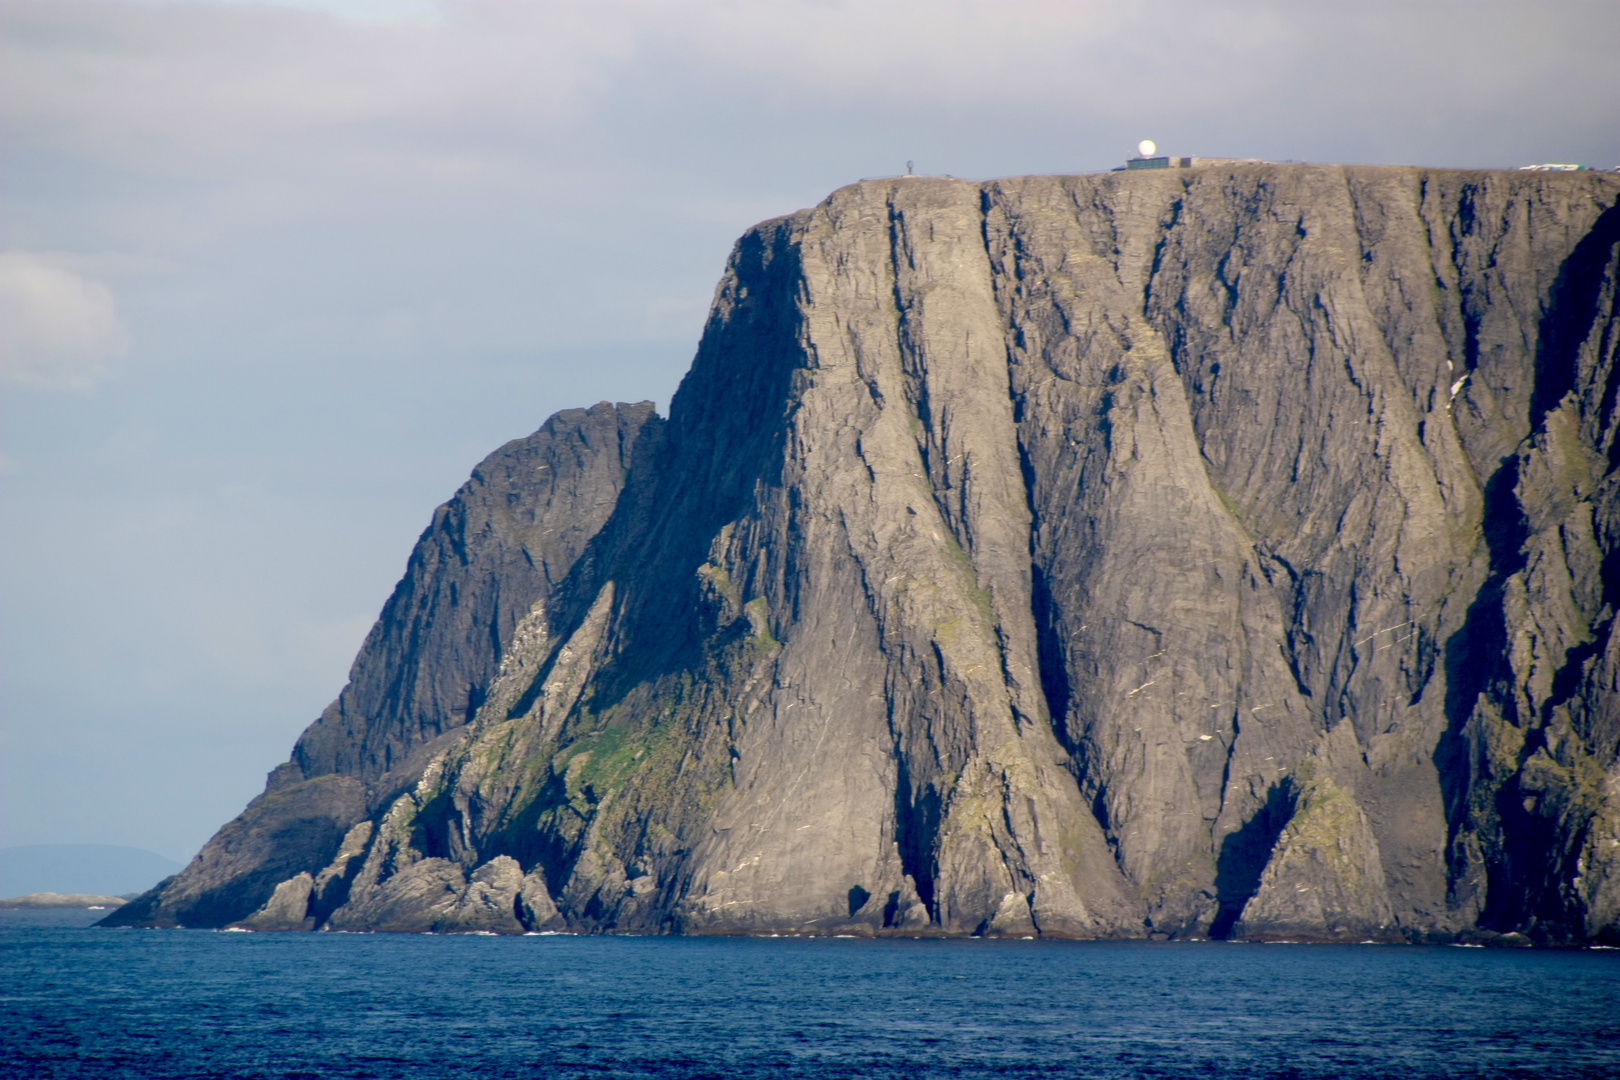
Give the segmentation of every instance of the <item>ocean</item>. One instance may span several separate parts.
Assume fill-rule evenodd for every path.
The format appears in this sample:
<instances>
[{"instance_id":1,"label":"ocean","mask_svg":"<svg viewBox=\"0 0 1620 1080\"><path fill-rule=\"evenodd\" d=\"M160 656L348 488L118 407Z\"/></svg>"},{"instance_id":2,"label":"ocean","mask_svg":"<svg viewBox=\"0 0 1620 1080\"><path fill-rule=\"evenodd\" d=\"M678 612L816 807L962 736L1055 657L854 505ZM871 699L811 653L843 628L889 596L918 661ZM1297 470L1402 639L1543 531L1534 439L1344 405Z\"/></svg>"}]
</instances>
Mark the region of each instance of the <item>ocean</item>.
<instances>
[{"instance_id":1,"label":"ocean","mask_svg":"<svg viewBox=\"0 0 1620 1080\"><path fill-rule=\"evenodd\" d=\"M0 1077L539 1078L1288 1077L1620 1077L1620 951L1296 944L708 938L250 933L92 929L97 912L0 912Z\"/></svg>"}]
</instances>

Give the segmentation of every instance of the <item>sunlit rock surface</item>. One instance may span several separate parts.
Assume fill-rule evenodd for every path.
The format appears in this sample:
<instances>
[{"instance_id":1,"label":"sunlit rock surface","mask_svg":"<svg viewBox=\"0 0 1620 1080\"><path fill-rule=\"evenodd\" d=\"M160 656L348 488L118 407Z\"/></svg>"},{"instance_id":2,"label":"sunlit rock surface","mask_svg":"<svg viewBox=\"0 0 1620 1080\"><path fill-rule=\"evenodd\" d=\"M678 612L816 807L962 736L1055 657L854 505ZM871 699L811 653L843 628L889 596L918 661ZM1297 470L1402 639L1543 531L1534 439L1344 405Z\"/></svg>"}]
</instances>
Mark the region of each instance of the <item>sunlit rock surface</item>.
<instances>
[{"instance_id":1,"label":"sunlit rock surface","mask_svg":"<svg viewBox=\"0 0 1620 1080\"><path fill-rule=\"evenodd\" d=\"M493 455L433 521L340 695L254 802L179 875L107 919L108 923L421 930L1050 935L1426 940L1518 933L1540 941L1620 940L1620 640L1612 631L1620 590L1619 364L1620 176L1256 165L976 183L915 178L854 184L812 209L755 227L738 242L667 425L642 404L564 413Z\"/></svg>"}]
</instances>

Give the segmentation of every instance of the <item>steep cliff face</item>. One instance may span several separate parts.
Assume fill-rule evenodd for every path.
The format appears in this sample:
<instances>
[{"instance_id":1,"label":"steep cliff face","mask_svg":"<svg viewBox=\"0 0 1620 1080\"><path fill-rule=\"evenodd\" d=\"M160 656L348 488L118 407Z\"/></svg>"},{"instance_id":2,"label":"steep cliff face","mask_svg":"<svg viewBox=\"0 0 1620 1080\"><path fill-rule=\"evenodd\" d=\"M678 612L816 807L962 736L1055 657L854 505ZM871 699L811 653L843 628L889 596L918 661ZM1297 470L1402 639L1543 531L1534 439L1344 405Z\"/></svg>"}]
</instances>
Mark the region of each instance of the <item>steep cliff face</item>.
<instances>
[{"instance_id":1,"label":"steep cliff face","mask_svg":"<svg viewBox=\"0 0 1620 1080\"><path fill-rule=\"evenodd\" d=\"M460 622L419 601L380 622L352 683L260 799L176 879L117 918L340 928L1225 936L1411 939L1517 931L1544 940L1620 939L1620 469L1620 204L1620 177L1313 166L1248 166L982 183L911 178L849 186L816 208L756 227L739 241L666 430L642 412L619 430L649 428L611 512L548 502L531 520L583 522L544 574L502 554L450 570L428 532L390 608L458 586ZM321 843L285 844L250 826L293 790L334 802ZM432 633L480 645L416 649Z\"/></svg>"},{"instance_id":2,"label":"steep cliff face","mask_svg":"<svg viewBox=\"0 0 1620 1080\"><path fill-rule=\"evenodd\" d=\"M452 744L480 703L522 623L537 624L546 601L611 514L637 451L657 444L663 426L651 404L561 411L530 437L509 443L488 456L451 500L439 508L411 554L407 569L358 655L342 694L300 738L291 759L271 773L264 793L213 838L186 870L108 918L108 925L224 925L247 918L274 899L259 923L299 925L330 913L347 883L328 874L310 902L316 874L348 850L344 837L416 782L435 753ZM287 899L302 891L304 906Z\"/></svg>"}]
</instances>

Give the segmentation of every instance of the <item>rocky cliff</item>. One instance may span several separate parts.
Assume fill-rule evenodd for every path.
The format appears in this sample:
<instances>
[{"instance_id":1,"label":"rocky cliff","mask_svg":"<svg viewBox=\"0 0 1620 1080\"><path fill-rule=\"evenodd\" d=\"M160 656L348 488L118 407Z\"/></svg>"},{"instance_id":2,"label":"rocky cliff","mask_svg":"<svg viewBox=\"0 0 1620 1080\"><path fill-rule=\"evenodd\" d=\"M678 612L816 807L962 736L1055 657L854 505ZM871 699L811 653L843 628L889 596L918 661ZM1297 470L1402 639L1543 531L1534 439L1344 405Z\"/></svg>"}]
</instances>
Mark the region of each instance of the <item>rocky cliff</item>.
<instances>
[{"instance_id":1,"label":"rocky cliff","mask_svg":"<svg viewBox=\"0 0 1620 1080\"><path fill-rule=\"evenodd\" d=\"M1546 941L1620 940L1620 366L1620 176L1258 165L976 183L914 178L851 185L812 209L755 227L738 242L667 426L642 405L565 413L489 458L426 532L343 691L253 803L181 873L106 922L301 928L1440 939L1515 933Z\"/></svg>"}]
</instances>

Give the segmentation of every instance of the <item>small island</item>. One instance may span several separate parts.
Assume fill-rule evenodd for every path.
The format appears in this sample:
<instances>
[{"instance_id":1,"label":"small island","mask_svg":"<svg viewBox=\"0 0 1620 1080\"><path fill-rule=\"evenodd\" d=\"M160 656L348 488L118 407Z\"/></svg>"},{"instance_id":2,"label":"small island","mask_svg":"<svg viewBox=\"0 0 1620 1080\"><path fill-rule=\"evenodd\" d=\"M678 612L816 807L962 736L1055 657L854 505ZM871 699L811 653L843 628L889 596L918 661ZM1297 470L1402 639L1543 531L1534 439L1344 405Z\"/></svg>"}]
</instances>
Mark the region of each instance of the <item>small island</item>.
<instances>
[{"instance_id":1,"label":"small island","mask_svg":"<svg viewBox=\"0 0 1620 1080\"><path fill-rule=\"evenodd\" d=\"M87 894L66 894L51 892L38 892L0 900L0 909L80 908L94 910L120 907L128 901L124 897Z\"/></svg>"}]
</instances>

